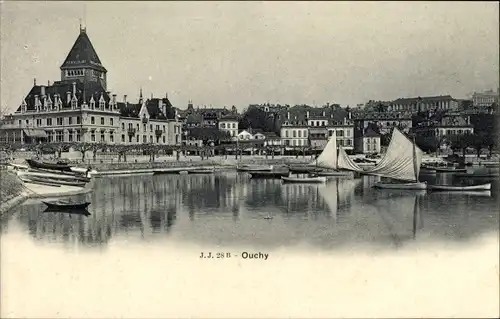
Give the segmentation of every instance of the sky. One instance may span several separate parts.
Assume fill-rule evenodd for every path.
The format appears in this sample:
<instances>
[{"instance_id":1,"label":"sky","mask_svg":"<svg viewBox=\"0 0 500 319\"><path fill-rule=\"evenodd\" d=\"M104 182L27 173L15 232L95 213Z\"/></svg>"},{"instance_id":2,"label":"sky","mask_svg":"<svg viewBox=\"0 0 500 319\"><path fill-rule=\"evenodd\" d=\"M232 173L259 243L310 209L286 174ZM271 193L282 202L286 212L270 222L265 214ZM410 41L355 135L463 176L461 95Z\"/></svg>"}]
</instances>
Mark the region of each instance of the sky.
<instances>
[{"instance_id":1,"label":"sky","mask_svg":"<svg viewBox=\"0 0 500 319\"><path fill-rule=\"evenodd\" d=\"M499 88L499 4L495 2L207 2L44 2L2 1L1 6L0 50L1 91L0 107L13 112L31 89L35 76L38 84L60 79L60 67L77 37L81 20L103 64L108 69L108 88L122 100L125 93L128 101L137 101L141 86L145 96L168 96L175 107L185 108L191 99L195 106L220 107L234 105L241 110L253 103L307 104L320 106L328 102L352 106L372 100L392 100L401 97L441 95L449 94L457 98L465 98L474 91Z\"/></svg>"}]
</instances>

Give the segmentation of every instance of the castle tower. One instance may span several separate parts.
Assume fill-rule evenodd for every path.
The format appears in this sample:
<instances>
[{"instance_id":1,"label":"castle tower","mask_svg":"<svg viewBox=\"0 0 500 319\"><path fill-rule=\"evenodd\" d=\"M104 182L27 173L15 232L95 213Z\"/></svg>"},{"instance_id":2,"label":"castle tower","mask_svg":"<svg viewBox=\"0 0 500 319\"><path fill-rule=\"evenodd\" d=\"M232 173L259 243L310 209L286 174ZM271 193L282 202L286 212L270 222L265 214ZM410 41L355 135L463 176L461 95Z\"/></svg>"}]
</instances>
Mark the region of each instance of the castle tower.
<instances>
[{"instance_id":1,"label":"castle tower","mask_svg":"<svg viewBox=\"0 0 500 319\"><path fill-rule=\"evenodd\" d=\"M77 80L83 82L100 82L105 91L107 88L106 77L107 79L107 71L102 64L86 32L86 28L80 27L80 33L60 69L61 71L61 81L72 81Z\"/></svg>"}]
</instances>

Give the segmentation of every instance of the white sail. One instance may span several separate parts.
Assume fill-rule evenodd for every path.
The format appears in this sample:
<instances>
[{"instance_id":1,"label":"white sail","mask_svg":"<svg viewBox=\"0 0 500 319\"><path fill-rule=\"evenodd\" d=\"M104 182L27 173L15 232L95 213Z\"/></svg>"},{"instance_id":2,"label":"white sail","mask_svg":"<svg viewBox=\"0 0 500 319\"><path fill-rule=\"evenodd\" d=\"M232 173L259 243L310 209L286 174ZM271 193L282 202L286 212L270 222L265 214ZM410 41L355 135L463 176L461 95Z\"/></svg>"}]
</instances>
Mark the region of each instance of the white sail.
<instances>
[{"instance_id":1,"label":"white sail","mask_svg":"<svg viewBox=\"0 0 500 319\"><path fill-rule=\"evenodd\" d=\"M367 170L365 173L404 181L418 181L419 171L423 153L419 148L396 128L394 128L390 143L386 153L378 165L373 168Z\"/></svg>"},{"instance_id":2,"label":"white sail","mask_svg":"<svg viewBox=\"0 0 500 319\"><path fill-rule=\"evenodd\" d=\"M345 151L342 147L339 147L339 151L337 163L337 167L340 169L344 169L352 171L362 172L364 171L360 166L350 159Z\"/></svg>"},{"instance_id":3,"label":"white sail","mask_svg":"<svg viewBox=\"0 0 500 319\"><path fill-rule=\"evenodd\" d=\"M332 169L337 169L337 153L336 136L332 135L328 141L325 147L322 152L317 159L310 163L309 165L315 165L319 167L327 168Z\"/></svg>"}]
</instances>

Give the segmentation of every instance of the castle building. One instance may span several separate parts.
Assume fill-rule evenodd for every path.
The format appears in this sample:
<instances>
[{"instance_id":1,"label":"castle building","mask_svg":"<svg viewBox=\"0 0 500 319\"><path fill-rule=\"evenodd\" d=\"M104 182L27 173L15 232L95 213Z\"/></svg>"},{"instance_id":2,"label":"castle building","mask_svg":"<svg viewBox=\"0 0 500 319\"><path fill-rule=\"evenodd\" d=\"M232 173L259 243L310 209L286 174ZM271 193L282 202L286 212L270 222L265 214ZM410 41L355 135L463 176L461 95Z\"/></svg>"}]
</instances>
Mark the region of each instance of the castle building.
<instances>
[{"instance_id":1,"label":"castle building","mask_svg":"<svg viewBox=\"0 0 500 319\"><path fill-rule=\"evenodd\" d=\"M116 95L107 90L107 70L101 62L89 38L85 28L80 28L80 33L61 67L61 80L48 85L38 84L34 81L33 86L14 113L6 117L0 132L0 142L30 143L53 142L81 142L115 144L136 144L151 143L165 145L181 145L181 124L177 121L175 111L167 96L160 98L143 99L141 88L138 103L130 103L125 94L122 101L118 101Z\"/></svg>"}]
</instances>

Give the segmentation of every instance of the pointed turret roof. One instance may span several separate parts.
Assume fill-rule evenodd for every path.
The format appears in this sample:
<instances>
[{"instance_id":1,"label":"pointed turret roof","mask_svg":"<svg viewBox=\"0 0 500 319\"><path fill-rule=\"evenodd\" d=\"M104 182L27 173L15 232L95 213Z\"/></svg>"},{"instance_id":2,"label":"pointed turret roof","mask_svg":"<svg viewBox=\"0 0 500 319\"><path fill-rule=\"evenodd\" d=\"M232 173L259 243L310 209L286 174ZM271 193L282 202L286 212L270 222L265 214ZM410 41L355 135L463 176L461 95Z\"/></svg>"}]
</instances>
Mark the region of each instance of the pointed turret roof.
<instances>
[{"instance_id":1,"label":"pointed turret roof","mask_svg":"<svg viewBox=\"0 0 500 319\"><path fill-rule=\"evenodd\" d=\"M91 67L98 69L102 71L107 72L107 70L103 67L101 62L86 32L86 28L81 28L80 33L74 44L61 67L61 68L72 67L80 67L84 66Z\"/></svg>"}]
</instances>

